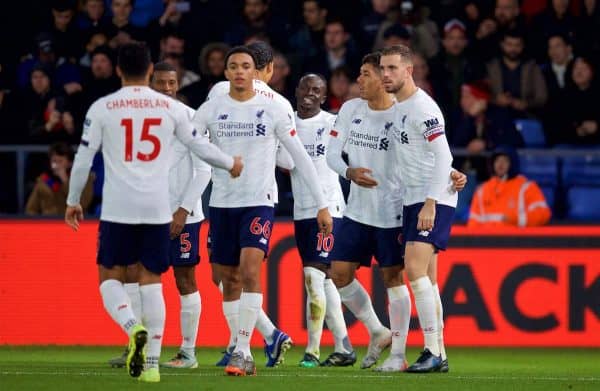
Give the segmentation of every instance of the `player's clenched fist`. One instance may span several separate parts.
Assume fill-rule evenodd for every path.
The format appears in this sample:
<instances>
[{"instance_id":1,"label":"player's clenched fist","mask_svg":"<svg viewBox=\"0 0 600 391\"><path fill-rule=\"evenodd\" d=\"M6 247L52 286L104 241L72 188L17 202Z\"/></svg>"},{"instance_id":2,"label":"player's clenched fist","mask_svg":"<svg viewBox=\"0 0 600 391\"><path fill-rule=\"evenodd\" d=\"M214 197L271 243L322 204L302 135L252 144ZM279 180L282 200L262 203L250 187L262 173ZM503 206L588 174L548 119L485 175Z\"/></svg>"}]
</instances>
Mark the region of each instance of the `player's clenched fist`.
<instances>
[{"instance_id":1,"label":"player's clenched fist","mask_svg":"<svg viewBox=\"0 0 600 391\"><path fill-rule=\"evenodd\" d=\"M318 211L317 217L317 221L319 226L320 233L321 232L326 236L332 233L333 225L333 220L329 212L328 208L323 208Z\"/></svg>"},{"instance_id":2,"label":"player's clenched fist","mask_svg":"<svg viewBox=\"0 0 600 391\"><path fill-rule=\"evenodd\" d=\"M229 172L232 177L235 178L240 176L243 169L243 165L241 156L235 156L234 158L234 162L233 166Z\"/></svg>"},{"instance_id":3,"label":"player's clenched fist","mask_svg":"<svg viewBox=\"0 0 600 391\"><path fill-rule=\"evenodd\" d=\"M80 204L71 206L67 206L65 213L65 221L67 225L71 227L75 231L77 231L79 227L79 222L83 220L83 210Z\"/></svg>"}]
</instances>

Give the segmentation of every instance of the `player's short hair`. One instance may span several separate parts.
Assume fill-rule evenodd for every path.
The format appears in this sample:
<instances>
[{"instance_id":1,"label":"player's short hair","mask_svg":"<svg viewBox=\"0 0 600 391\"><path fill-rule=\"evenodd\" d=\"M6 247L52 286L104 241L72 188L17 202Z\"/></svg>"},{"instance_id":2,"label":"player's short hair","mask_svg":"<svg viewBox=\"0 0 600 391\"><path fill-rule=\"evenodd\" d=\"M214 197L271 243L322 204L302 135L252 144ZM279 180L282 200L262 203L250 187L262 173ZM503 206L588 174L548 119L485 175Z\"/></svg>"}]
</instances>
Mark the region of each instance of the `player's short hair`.
<instances>
[{"instance_id":1,"label":"player's short hair","mask_svg":"<svg viewBox=\"0 0 600 391\"><path fill-rule=\"evenodd\" d=\"M262 70L270 63L274 61L274 57L273 50L269 44L265 42L261 41L256 41L245 46L254 53L255 64L257 70Z\"/></svg>"},{"instance_id":2,"label":"player's short hair","mask_svg":"<svg viewBox=\"0 0 600 391\"><path fill-rule=\"evenodd\" d=\"M121 72L125 78L141 78L145 76L151 64L151 57L150 52L146 44L142 42L133 42L122 45L119 49L117 63Z\"/></svg>"},{"instance_id":3,"label":"player's short hair","mask_svg":"<svg viewBox=\"0 0 600 391\"><path fill-rule=\"evenodd\" d=\"M312 76L319 78L325 85L327 88L327 80L322 74L313 72L306 72L300 77L299 82L300 82L307 77L314 77Z\"/></svg>"},{"instance_id":4,"label":"player's short hair","mask_svg":"<svg viewBox=\"0 0 600 391\"><path fill-rule=\"evenodd\" d=\"M373 66L373 68L379 71L379 65L381 56L381 52L377 51L377 52L370 53L364 56L361 63L362 65L369 64Z\"/></svg>"},{"instance_id":5,"label":"player's short hair","mask_svg":"<svg viewBox=\"0 0 600 391\"><path fill-rule=\"evenodd\" d=\"M403 45L392 45L394 46L387 47L381 50L381 56L400 55L402 62L412 63L413 53L411 49L407 46Z\"/></svg>"},{"instance_id":6,"label":"player's short hair","mask_svg":"<svg viewBox=\"0 0 600 391\"><path fill-rule=\"evenodd\" d=\"M161 61L154 64L154 72L177 72L176 68L170 63L165 61Z\"/></svg>"},{"instance_id":7,"label":"player's short hair","mask_svg":"<svg viewBox=\"0 0 600 391\"><path fill-rule=\"evenodd\" d=\"M227 68L228 61L231 56L238 53L244 53L249 55L252 59L255 66L256 67L257 66L257 62L256 57L254 52L247 47L245 46L238 46L234 47L228 51L225 57L225 67Z\"/></svg>"},{"instance_id":8,"label":"player's short hair","mask_svg":"<svg viewBox=\"0 0 600 391\"><path fill-rule=\"evenodd\" d=\"M48 154L49 157L52 157L53 155L65 157L70 161L74 161L74 152L70 145L64 142L58 142L53 144L49 147Z\"/></svg>"}]
</instances>

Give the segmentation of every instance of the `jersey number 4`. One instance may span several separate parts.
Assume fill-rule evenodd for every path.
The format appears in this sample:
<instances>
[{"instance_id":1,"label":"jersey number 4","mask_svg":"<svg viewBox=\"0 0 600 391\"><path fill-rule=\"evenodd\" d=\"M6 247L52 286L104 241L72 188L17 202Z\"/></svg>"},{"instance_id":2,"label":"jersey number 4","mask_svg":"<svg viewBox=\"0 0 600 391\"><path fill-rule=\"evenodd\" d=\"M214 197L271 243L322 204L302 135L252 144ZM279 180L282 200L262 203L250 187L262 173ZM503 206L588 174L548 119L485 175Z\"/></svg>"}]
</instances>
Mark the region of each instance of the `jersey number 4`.
<instances>
[{"instance_id":1,"label":"jersey number 4","mask_svg":"<svg viewBox=\"0 0 600 391\"><path fill-rule=\"evenodd\" d=\"M150 133L150 128L153 126L161 126L161 118L147 118L143 120L142 132L140 137L140 141L147 141L152 143L152 150L148 153L137 152L136 157L138 160L147 162L155 159L159 155L161 148L160 138ZM121 124L125 129L125 161L129 162L133 160L133 120L130 118L125 118L121 120Z\"/></svg>"}]
</instances>

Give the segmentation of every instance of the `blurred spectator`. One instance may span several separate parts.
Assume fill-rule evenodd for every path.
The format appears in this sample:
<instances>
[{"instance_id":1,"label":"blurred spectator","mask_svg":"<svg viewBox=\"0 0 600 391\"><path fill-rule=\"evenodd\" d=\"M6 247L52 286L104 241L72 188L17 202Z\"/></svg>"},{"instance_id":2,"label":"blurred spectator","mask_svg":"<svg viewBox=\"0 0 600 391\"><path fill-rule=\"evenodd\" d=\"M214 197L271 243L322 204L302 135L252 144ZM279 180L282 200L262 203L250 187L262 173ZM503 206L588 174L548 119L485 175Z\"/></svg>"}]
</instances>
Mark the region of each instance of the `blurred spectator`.
<instances>
[{"instance_id":1,"label":"blurred spectator","mask_svg":"<svg viewBox=\"0 0 600 391\"><path fill-rule=\"evenodd\" d=\"M387 47L399 45L411 46L411 38L410 33L403 25L396 23L387 28L383 33L383 46L382 48L373 48L376 50L382 49L383 47Z\"/></svg>"},{"instance_id":2,"label":"blurred spectator","mask_svg":"<svg viewBox=\"0 0 600 391\"><path fill-rule=\"evenodd\" d=\"M115 69L116 58L114 52L107 46L98 46L91 55L91 63L90 72L85 81L85 87L81 101L82 106L80 112L81 114L85 114L91 104L99 98L114 92L120 88L121 84L119 79L116 74Z\"/></svg>"},{"instance_id":3,"label":"blurred spectator","mask_svg":"<svg viewBox=\"0 0 600 391\"><path fill-rule=\"evenodd\" d=\"M131 4L136 6L134 7L130 17L131 23L136 26L144 28L146 27L153 21L160 17L163 13L165 7L164 0L135 0L135 4ZM189 10L189 1L182 1L182 3L187 3L187 7Z\"/></svg>"},{"instance_id":4,"label":"blurred spectator","mask_svg":"<svg viewBox=\"0 0 600 391\"><path fill-rule=\"evenodd\" d=\"M369 12L362 17L360 24L360 32L361 36L360 39L362 50L368 50L374 46L375 40L381 24L387 19L387 15L392 6L392 0L371 0L371 8Z\"/></svg>"},{"instance_id":5,"label":"blurred spectator","mask_svg":"<svg viewBox=\"0 0 600 391\"><path fill-rule=\"evenodd\" d=\"M271 18L269 14L269 0L244 0L244 5L242 11L241 20L235 21L225 35L224 41L231 45L238 45L243 44L246 38L259 32L263 33L270 38L272 46L280 50L286 49L288 36L287 31L287 27L282 19L276 18Z\"/></svg>"},{"instance_id":6,"label":"blurred spectator","mask_svg":"<svg viewBox=\"0 0 600 391\"><path fill-rule=\"evenodd\" d=\"M295 107L295 91L288 78L290 74L290 67L286 57L282 54L278 52L275 52L273 58L273 74L271 79L268 84L269 86L282 95L291 102L293 107Z\"/></svg>"},{"instance_id":7,"label":"blurred spectator","mask_svg":"<svg viewBox=\"0 0 600 391\"><path fill-rule=\"evenodd\" d=\"M414 1L400 0L398 5L389 12L387 20L381 23L373 48L382 48L384 45L384 32L391 26L395 24L399 24L405 27L409 31L411 38L411 43L409 46L415 51L419 52L428 59L436 55L439 49L439 32L437 26L433 21L429 19L429 13L427 7L418 6Z\"/></svg>"},{"instance_id":8,"label":"blurred spectator","mask_svg":"<svg viewBox=\"0 0 600 391\"><path fill-rule=\"evenodd\" d=\"M108 38L105 32L99 30L97 31L92 31L85 45L85 54L81 57L79 61L79 65L84 68L90 68L91 64L91 56L95 49L100 46L107 45L108 43Z\"/></svg>"},{"instance_id":9,"label":"blurred spectator","mask_svg":"<svg viewBox=\"0 0 600 391\"><path fill-rule=\"evenodd\" d=\"M17 71L18 85L22 88L26 88L30 83L30 78L31 72L35 66L40 65L46 69L52 81L53 87L59 90L64 89L66 93L71 94L81 91L81 76L78 67L68 61L63 57L58 56L55 50L53 38L49 33L42 33L36 36L35 45L36 52L34 56L28 56L18 67Z\"/></svg>"},{"instance_id":10,"label":"blurred spectator","mask_svg":"<svg viewBox=\"0 0 600 391\"><path fill-rule=\"evenodd\" d=\"M335 19L327 22L325 29L324 42L324 47L317 55L310 59L306 65L305 70L323 75L327 79L332 75L332 71L341 66L347 67L351 73L356 73L358 69L359 61L358 55L355 50L353 43L350 42L350 36L341 20Z\"/></svg>"},{"instance_id":11,"label":"blurred spectator","mask_svg":"<svg viewBox=\"0 0 600 391\"><path fill-rule=\"evenodd\" d=\"M457 19L453 19L444 24L444 34L442 42L442 48L436 57L433 58L430 63L431 74L436 100L444 112L448 115L459 109L459 104L461 93L461 86L465 83L474 80L482 79L485 73L483 65L470 57L467 53L467 41L465 25Z\"/></svg>"},{"instance_id":12,"label":"blurred spectator","mask_svg":"<svg viewBox=\"0 0 600 391\"><path fill-rule=\"evenodd\" d=\"M133 8L133 0L112 0L111 5L111 9L113 17L106 27L109 40L109 46L114 49L133 40L144 40L144 30L133 25L130 20L131 15Z\"/></svg>"},{"instance_id":13,"label":"blurred spectator","mask_svg":"<svg viewBox=\"0 0 600 391\"><path fill-rule=\"evenodd\" d=\"M74 0L52 0L52 24L49 30L52 35L57 55L64 57L70 60L74 60L80 57L82 53L82 43L74 19L76 5Z\"/></svg>"},{"instance_id":14,"label":"blurred spectator","mask_svg":"<svg viewBox=\"0 0 600 391\"><path fill-rule=\"evenodd\" d=\"M414 53L412 58L413 66L413 78L417 87L418 87L424 91L432 97L436 97L433 90L432 84L429 77L429 67L426 61L423 56L419 53Z\"/></svg>"},{"instance_id":15,"label":"blurred spectator","mask_svg":"<svg viewBox=\"0 0 600 391\"><path fill-rule=\"evenodd\" d=\"M77 17L76 22L78 29L84 33L88 33L92 30L99 30L108 24L110 20L106 12L104 0L84 0L83 2L81 11Z\"/></svg>"},{"instance_id":16,"label":"blurred spectator","mask_svg":"<svg viewBox=\"0 0 600 391\"><path fill-rule=\"evenodd\" d=\"M534 18L530 30L532 34L530 43L531 53L538 62L543 62L546 58L545 45L551 35L559 34L566 37L572 41L575 37L577 20L571 13L569 9L569 0L549 0L546 9Z\"/></svg>"},{"instance_id":17,"label":"blurred spectator","mask_svg":"<svg viewBox=\"0 0 600 391\"><path fill-rule=\"evenodd\" d=\"M562 107L564 100L565 91L566 87L573 85L572 77L573 59L572 48L567 38L559 34L550 36L547 43L549 62L541 66L542 72L544 76L548 91L548 100L544 108L543 122L547 140L550 145L556 144L558 140L554 139L557 129L555 129L557 123L561 123L564 107Z\"/></svg>"},{"instance_id":18,"label":"blurred spectator","mask_svg":"<svg viewBox=\"0 0 600 391\"><path fill-rule=\"evenodd\" d=\"M541 226L548 223L552 213L539 186L534 182L519 174L519 160L515 150L511 148L498 148L492 158L492 168L493 176L478 188L472 200L469 218L467 225L471 227L485 227L516 226L520 227Z\"/></svg>"},{"instance_id":19,"label":"blurred spectator","mask_svg":"<svg viewBox=\"0 0 600 391\"><path fill-rule=\"evenodd\" d=\"M20 136L14 122L15 116L18 112L19 108L15 104L14 93L7 89L3 77L3 68L0 64L0 124L3 124L0 128L0 144L11 144L21 142ZM6 168L3 168L2 173L6 172Z\"/></svg>"},{"instance_id":20,"label":"blurred spectator","mask_svg":"<svg viewBox=\"0 0 600 391\"><path fill-rule=\"evenodd\" d=\"M545 81L540 69L533 60L525 60L523 55L525 46L522 32L515 30L510 30L504 33L501 45L502 56L493 60L487 64L487 74L491 84L492 92L492 102L501 107L511 108L515 118L534 115L540 112L547 99L547 90Z\"/></svg>"},{"instance_id":21,"label":"blurred spectator","mask_svg":"<svg viewBox=\"0 0 600 391\"><path fill-rule=\"evenodd\" d=\"M53 90L49 72L43 65L37 65L30 74L30 86L21 92L19 97L20 107L25 108L20 114L20 121L22 128L28 129L29 136L27 140L28 143L36 142L45 143L50 143L58 141L74 141L74 137L75 128L74 119L70 110L67 99L62 95Z\"/></svg>"},{"instance_id":22,"label":"blurred spectator","mask_svg":"<svg viewBox=\"0 0 600 391\"><path fill-rule=\"evenodd\" d=\"M50 146L48 154L50 169L39 176L26 204L25 213L28 215L61 216L65 213L69 182L69 177L73 162L73 152L70 146L64 143L57 143ZM94 176L91 174L82 193L81 204L85 212L92 201Z\"/></svg>"},{"instance_id":23,"label":"blurred spectator","mask_svg":"<svg viewBox=\"0 0 600 391\"><path fill-rule=\"evenodd\" d=\"M225 61L225 57L230 48L228 45L220 42L215 42L206 45L201 52L199 58L199 66L201 73L201 77L206 83L209 90L215 84L220 81L224 80Z\"/></svg>"},{"instance_id":24,"label":"blurred spectator","mask_svg":"<svg viewBox=\"0 0 600 391\"><path fill-rule=\"evenodd\" d=\"M461 109L458 113L457 118L453 119L449 137L450 144L455 147L465 147L469 153L474 155L497 148L500 145L509 145L516 148L524 145L520 133L516 130L512 118L506 109L501 108L490 103L490 88L486 81L476 81L462 86L460 103Z\"/></svg>"},{"instance_id":25,"label":"blurred spectator","mask_svg":"<svg viewBox=\"0 0 600 391\"><path fill-rule=\"evenodd\" d=\"M474 50L483 61L487 61L498 54L499 50L499 44L506 31L524 28L524 22L520 12L518 0L496 0L493 17L487 17L483 19L479 25L475 34L475 38L473 45Z\"/></svg>"},{"instance_id":26,"label":"blurred spectator","mask_svg":"<svg viewBox=\"0 0 600 391\"><path fill-rule=\"evenodd\" d=\"M580 2L580 10L576 28L576 36L577 40L574 43L576 52L582 54L589 56L596 61L600 61L600 1L596 0L584 0Z\"/></svg>"},{"instance_id":27,"label":"blurred spectator","mask_svg":"<svg viewBox=\"0 0 600 391\"><path fill-rule=\"evenodd\" d=\"M160 52L159 57L162 61L167 55L173 55L183 57L185 50L185 38L180 34L173 30L172 31L168 31L161 37L160 42Z\"/></svg>"},{"instance_id":28,"label":"blurred spectator","mask_svg":"<svg viewBox=\"0 0 600 391\"><path fill-rule=\"evenodd\" d=\"M329 80L329 87L328 89L329 95L327 99L327 107L329 112L333 113L337 113L344 102L348 100L351 92L350 90L353 79L350 70L344 66L340 66L333 71Z\"/></svg>"},{"instance_id":29,"label":"blurred spectator","mask_svg":"<svg viewBox=\"0 0 600 391\"><path fill-rule=\"evenodd\" d=\"M184 61L182 56L175 53L166 53L162 60L170 64L176 68L178 76L178 81L181 89L191 85L193 83L200 81L200 76L194 72L185 68Z\"/></svg>"},{"instance_id":30,"label":"blurred spectator","mask_svg":"<svg viewBox=\"0 0 600 391\"><path fill-rule=\"evenodd\" d=\"M308 57L315 56L323 46L326 20L328 12L327 8L325 8L322 0L304 0L302 3L304 24L291 36L288 45L291 52L301 53L304 56Z\"/></svg>"},{"instance_id":31,"label":"blurred spectator","mask_svg":"<svg viewBox=\"0 0 600 391\"><path fill-rule=\"evenodd\" d=\"M574 62L572 72L572 77L574 85L565 89L563 101L558 105L561 109L560 114L555 117L557 121L549 131L556 142L561 143L584 145L596 145L600 143L600 111L598 108L598 102L600 102L600 91L598 85L594 66L589 59L579 57Z\"/></svg>"}]
</instances>

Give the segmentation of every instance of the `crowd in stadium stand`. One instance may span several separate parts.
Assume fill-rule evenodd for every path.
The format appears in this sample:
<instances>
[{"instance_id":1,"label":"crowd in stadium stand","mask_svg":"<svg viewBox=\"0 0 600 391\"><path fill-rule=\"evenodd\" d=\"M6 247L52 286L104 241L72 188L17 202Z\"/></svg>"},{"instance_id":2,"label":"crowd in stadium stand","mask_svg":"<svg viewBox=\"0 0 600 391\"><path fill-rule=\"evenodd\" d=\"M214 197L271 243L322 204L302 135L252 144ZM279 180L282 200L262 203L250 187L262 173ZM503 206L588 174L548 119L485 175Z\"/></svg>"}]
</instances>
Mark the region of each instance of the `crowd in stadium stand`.
<instances>
[{"instance_id":1,"label":"crowd in stadium stand","mask_svg":"<svg viewBox=\"0 0 600 391\"><path fill-rule=\"evenodd\" d=\"M120 84L115 72L116 50L120 44L133 40L144 40L150 45L154 59L168 61L178 69L181 99L193 107L199 107L213 84L223 79L224 57L229 47L259 40L268 41L276 51L272 87L294 103L294 91L298 79L305 72L318 72L329 81L329 94L324 109L335 113L344 101L357 96L356 78L362 55L392 44L409 44L415 51L414 77L418 85L438 102L446 118L448 139L453 148L463 148L472 155L493 151L500 146L519 148L527 146L518 127L523 119L542 125L546 146L600 146L600 88L598 70L600 55L600 2L592 0L446 0L442 1L364 0L134 0L54 0L18 2L22 15L2 29L3 52L0 58L0 144L50 144L61 141L77 145L86 110L94 100L118 89ZM487 179L489 164L482 158L456 158L455 167L464 171L476 170L478 180Z\"/></svg>"}]
</instances>

